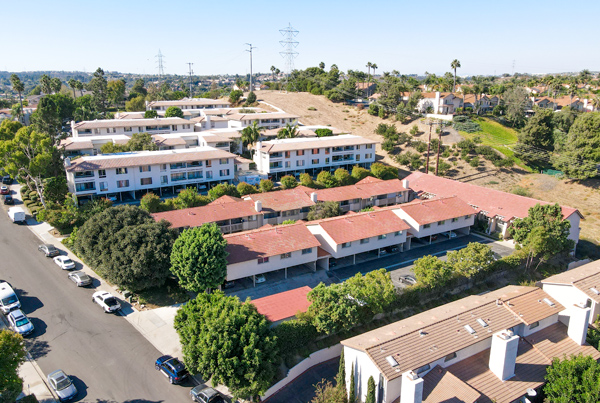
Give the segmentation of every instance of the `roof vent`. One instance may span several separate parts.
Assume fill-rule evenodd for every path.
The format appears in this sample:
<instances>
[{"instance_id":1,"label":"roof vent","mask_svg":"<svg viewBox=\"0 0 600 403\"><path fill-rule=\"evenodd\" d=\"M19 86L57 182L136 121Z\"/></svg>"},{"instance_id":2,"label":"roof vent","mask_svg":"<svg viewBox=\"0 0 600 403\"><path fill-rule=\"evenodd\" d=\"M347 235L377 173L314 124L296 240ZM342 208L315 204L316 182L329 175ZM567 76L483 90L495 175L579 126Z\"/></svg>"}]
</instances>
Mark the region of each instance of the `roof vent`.
<instances>
[{"instance_id":1,"label":"roof vent","mask_svg":"<svg viewBox=\"0 0 600 403\"><path fill-rule=\"evenodd\" d=\"M426 335L427 335L427 331L426 333L425 331L421 329L419 332L419 336L422 337Z\"/></svg>"},{"instance_id":2,"label":"roof vent","mask_svg":"<svg viewBox=\"0 0 600 403\"><path fill-rule=\"evenodd\" d=\"M590 292L591 290L594 294L599 295L600 293L600 291L594 287L592 287L591 289L590 287Z\"/></svg>"},{"instance_id":3,"label":"roof vent","mask_svg":"<svg viewBox=\"0 0 600 403\"><path fill-rule=\"evenodd\" d=\"M551 307L555 307L555 304L550 300L548 298L544 298L543 301L544 302Z\"/></svg>"},{"instance_id":4,"label":"roof vent","mask_svg":"<svg viewBox=\"0 0 600 403\"><path fill-rule=\"evenodd\" d=\"M476 333L476 332L471 326L467 324L467 325L464 326L464 327L471 335L475 335Z\"/></svg>"},{"instance_id":5,"label":"roof vent","mask_svg":"<svg viewBox=\"0 0 600 403\"><path fill-rule=\"evenodd\" d=\"M395 367L399 365L398 363L392 355L386 357L386 361L390 364L391 367Z\"/></svg>"},{"instance_id":6,"label":"roof vent","mask_svg":"<svg viewBox=\"0 0 600 403\"><path fill-rule=\"evenodd\" d=\"M195 213L191 211L187 214L191 215L195 215Z\"/></svg>"},{"instance_id":7,"label":"roof vent","mask_svg":"<svg viewBox=\"0 0 600 403\"><path fill-rule=\"evenodd\" d=\"M477 322L484 328L488 327L488 325L483 319L479 318L478 317Z\"/></svg>"}]
</instances>

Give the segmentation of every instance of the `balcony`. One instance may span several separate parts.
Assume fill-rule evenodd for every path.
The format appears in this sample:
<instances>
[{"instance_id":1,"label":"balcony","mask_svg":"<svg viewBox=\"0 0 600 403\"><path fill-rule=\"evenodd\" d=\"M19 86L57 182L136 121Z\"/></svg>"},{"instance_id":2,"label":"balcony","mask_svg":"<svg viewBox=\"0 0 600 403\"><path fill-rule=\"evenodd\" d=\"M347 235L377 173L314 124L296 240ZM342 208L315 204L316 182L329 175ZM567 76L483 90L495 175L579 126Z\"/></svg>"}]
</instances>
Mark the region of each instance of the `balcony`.
<instances>
[{"instance_id":1,"label":"balcony","mask_svg":"<svg viewBox=\"0 0 600 403\"><path fill-rule=\"evenodd\" d=\"M243 224L241 223L237 223L239 224L223 225L219 227L222 232L222 233L227 234L237 232L239 232L243 230Z\"/></svg>"}]
</instances>

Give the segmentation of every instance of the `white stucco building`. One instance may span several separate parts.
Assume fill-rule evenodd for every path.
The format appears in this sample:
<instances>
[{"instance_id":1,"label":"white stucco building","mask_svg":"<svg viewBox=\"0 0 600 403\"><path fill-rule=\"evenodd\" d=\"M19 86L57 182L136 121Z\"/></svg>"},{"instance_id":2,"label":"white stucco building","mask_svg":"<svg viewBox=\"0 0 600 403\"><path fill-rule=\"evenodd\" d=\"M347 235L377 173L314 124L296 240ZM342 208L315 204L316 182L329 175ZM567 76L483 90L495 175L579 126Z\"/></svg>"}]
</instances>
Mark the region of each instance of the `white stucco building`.
<instances>
[{"instance_id":1,"label":"white stucco building","mask_svg":"<svg viewBox=\"0 0 600 403\"><path fill-rule=\"evenodd\" d=\"M91 136L106 135L125 135L130 136L134 133L140 133L145 132L151 134L163 134L176 132L180 133L185 132L194 132L194 124L185 119L174 117L170 118L134 119L109 119L89 121L84 121L76 123L71 121L72 136L74 138Z\"/></svg>"},{"instance_id":2,"label":"white stucco building","mask_svg":"<svg viewBox=\"0 0 600 403\"><path fill-rule=\"evenodd\" d=\"M228 108L231 104L226 100L222 99L196 98L184 98L180 100L167 100L150 102L146 101L146 110L166 111L169 107L174 106L184 110L212 109L217 108Z\"/></svg>"},{"instance_id":3,"label":"white stucco building","mask_svg":"<svg viewBox=\"0 0 600 403\"><path fill-rule=\"evenodd\" d=\"M228 127L234 129L242 129L253 124L256 120L258 126L268 129L276 129L287 126L285 124L296 125L300 116L283 112L264 112L262 113L235 113L226 115L225 117L228 121Z\"/></svg>"}]
</instances>

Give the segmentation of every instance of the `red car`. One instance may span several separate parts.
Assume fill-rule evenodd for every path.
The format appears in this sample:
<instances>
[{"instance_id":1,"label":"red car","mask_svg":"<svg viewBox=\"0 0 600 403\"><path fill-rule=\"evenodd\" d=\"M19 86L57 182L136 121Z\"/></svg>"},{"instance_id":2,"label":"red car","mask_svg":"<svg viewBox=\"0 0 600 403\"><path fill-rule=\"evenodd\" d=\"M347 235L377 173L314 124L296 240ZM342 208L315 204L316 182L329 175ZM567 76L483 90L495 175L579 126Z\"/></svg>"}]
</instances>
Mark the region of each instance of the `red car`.
<instances>
[{"instance_id":1,"label":"red car","mask_svg":"<svg viewBox=\"0 0 600 403\"><path fill-rule=\"evenodd\" d=\"M10 188L9 190L8 186L1 186L0 189L0 194L2 195L6 195L10 194Z\"/></svg>"}]
</instances>

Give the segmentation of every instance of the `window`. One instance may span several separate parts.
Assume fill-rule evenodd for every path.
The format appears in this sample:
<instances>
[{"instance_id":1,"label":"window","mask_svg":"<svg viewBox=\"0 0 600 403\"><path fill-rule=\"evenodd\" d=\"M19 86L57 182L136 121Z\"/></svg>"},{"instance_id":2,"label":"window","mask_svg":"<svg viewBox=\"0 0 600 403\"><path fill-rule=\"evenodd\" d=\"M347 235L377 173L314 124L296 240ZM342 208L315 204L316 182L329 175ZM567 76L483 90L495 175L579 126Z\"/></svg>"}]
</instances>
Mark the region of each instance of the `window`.
<instances>
[{"instance_id":1,"label":"window","mask_svg":"<svg viewBox=\"0 0 600 403\"><path fill-rule=\"evenodd\" d=\"M269 262L269 257L264 257L266 258L258 258L258 264L261 264Z\"/></svg>"},{"instance_id":2,"label":"window","mask_svg":"<svg viewBox=\"0 0 600 403\"><path fill-rule=\"evenodd\" d=\"M274 162L270 162L269 164L269 168L272 169L277 169L282 167L282 162L280 161L276 161Z\"/></svg>"},{"instance_id":3,"label":"window","mask_svg":"<svg viewBox=\"0 0 600 403\"><path fill-rule=\"evenodd\" d=\"M100 191L103 192L108 191L108 182L100 182Z\"/></svg>"},{"instance_id":4,"label":"window","mask_svg":"<svg viewBox=\"0 0 600 403\"><path fill-rule=\"evenodd\" d=\"M96 129L98 128L94 129L94 134L100 134L100 129Z\"/></svg>"},{"instance_id":5,"label":"window","mask_svg":"<svg viewBox=\"0 0 600 403\"><path fill-rule=\"evenodd\" d=\"M370 159L372 158L372 154L371 153L367 153L366 155L365 153L365 159Z\"/></svg>"},{"instance_id":6,"label":"window","mask_svg":"<svg viewBox=\"0 0 600 403\"><path fill-rule=\"evenodd\" d=\"M325 164L329 164L330 162L330 158L326 158L325 160Z\"/></svg>"},{"instance_id":7,"label":"window","mask_svg":"<svg viewBox=\"0 0 600 403\"><path fill-rule=\"evenodd\" d=\"M220 176L222 177L231 175L230 174L230 170L228 169L223 169L225 170L220 170Z\"/></svg>"},{"instance_id":8,"label":"window","mask_svg":"<svg viewBox=\"0 0 600 403\"><path fill-rule=\"evenodd\" d=\"M127 174L128 172L127 168L117 168L116 170L116 174L118 175Z\"/></svg>"},{"instance_id":9,"label":"window","mask_svg":"<svg viewBox=\"0 0 600 403\"><path fill-rule=\"evenodd\" d=\"M122 188L129 187L129 180L119 180L121 181L117 181L117 186L118 188Z\"/></svg>"},{"instance_id":10,"label":"window","mask_svg":"<svg viewBox=\"0 0 600 403\"><path fill-rule=\"evenodd\" d=\"M212 171L207 171L206 174L206 179L211 179L213 178L213 174Z\"/></svg>"},{"instance_id":11,"label":"window","mask_svg":"<svg viewBox=\"0 0 600 403\"><path fill-rule=\"evenodd\" d=\"M312 248L305 248L307 249L303 249L302 252L303 255L312 253Z\"/></svg>"},{"instance_id":12,"label":"window","mask_svg":"<svg viewBox=\"0 0 600 403\"><path fill-rule=\"evenodd\" d=\"M312 159L312 164L314 165L318 165L319 163L319 159Z\"/></svg>"},{"instance_id":13,"label":"window","mask_svg":"<svg viewBox=\"0 0 600 403\"><path fill-rule=\"evenodd\" d=\"M402 231L396 231L394 235L395 236L400 236L402 235Z\"/></svg>"},{"instance_id":14,"label":"window","mask_svg":"<svg viewBox=\"0 0 600 403\"><path fill-rule=\"evenodd\" d=\"M379 235L378 238L380 240L386 239L387 238L387 234L381 234L383 235Z\"/></svg>"},{"instance_id":15,"label":"window","mask_svg":"<svg viewBox=\"0 0 600 403\"><path fill-rule=\"evenodd\" d=\"M176 125L172 125L172 131L177 131L178 130L178 126Z\"/></svg>"},{"instance_id":16,"label":"window","mask_svg":"<svg viewBox=\"0 0 600 403\"><path fill-rule=\"evenodd\" d=\"M127 132L132 132L132 127L124 127L124 131Z\"/></svg>"},{"instance_id":17,"label":"window","mask_svg":"<svg viewBox=\"0 0 600 403\"><path fill-rule=\"evenodd\" d=\"M138 127L138 132L143 132L143 127Z\"/></svg>"},{"instance_id":18,"label":"window","mask_svg":"<svg viewBox=\"0 0 600 403\"><path fill-rule=\"evenodd\" d=\"M319 154L319 149L312 149L312 153L313 155L315 154Z\"/></svg>"},{"instance_id":19,"label":"window","mask_svg":"<svg viewBox=\"0 0 600 403\"><path fill-rule=\"evenodd\" d=\"M296 153L297 156L303 156L304 154L304 150L297 150Z\"/></svg>"},{"instance_id":20,"label":"window","mask_svg":"<svg viewBox=\"0 0 600 403\"><path fill-rule=\"evenodd\" d=\"M160 169L161 172L165 172L167 169L167 164L161 164Z\"/></svg>"},{"instance_id":21,"label":"window","mask_svg":"<svg viewBox=\"0 0 600 403\"><path fill-rule=\"evenodd\" d=\"M326 156L328 154L330 154L330 148L325 148L325 152Z\"/></svg>"},{"instance_id":22,"label":"window","mask_svg":"<svg viewBox=\"0 0 600 403\"><path fill-rule=\"evenodd\" d=\"M347 248L351 247L351 242L347 242L342 244L342 248Z\"/></svg>"},{"instance_id":23,"label":"window","mask_svg":"<svg viewBox=\"0 0 600 403\"><path fill-rule=\"evenodd\" d=\"M95 190L95 182L86 182L82 183L77 183L76 186L76 190L77 192L86 191Z\"/></svg>"},{"instance_id":24,"label":"window","mask_svg":"<svg viewBox=\"0 0 600 403\"><path fill-rule=\"evenodd\" d=\"M94 172L92 171L84 171L80 172L76 172L75 174L75 178L87 178L94 177Z\"/></svg>"},{"instance_id":25,"label":"window","mask_svg":"<svg viewBox=\"0 0 600 403\"><path fill-rule=\"evenodd\" d=\"M206 167L212 167L212 160L207 160L206 163Z\"/></svg>"},{"instance_id":26,"label":"window","mask_svg":"<svg viewBox=\"0 0 600 403\"><path fill-rule=\"evenodd\" d=\"M417 369L415 372L418 374L422 373L429 370L430 369L430 365L428 364L425 365Z\"/></svg>"},{"instance_id":27,"label":"window","mask_svg":"<svg viewBox=\"0 0 600 403\"><path fill-rule=\"evenodd\" d=\"M170 169L179 169L184 168L186 167L186 163L182 162L178 163L174 163L170 164Z\"/></svg>"},{"instance_id":28,"label":"window","mask_svg":"<svg viewBox=\"0 0 600 403\"><path fill-rule=\"evenodd\" d=\"M188 178L189 180L194 179L202 179L203 177L203 172L201 171L190 171L192 172L188 172Z\"/></svg>"},{"instance_id":29,"label":"window","mask_svg":"<svg viewBox=\"0 0 600 403\"><path fill-rule=\"evenodd\" d=\"M270 158L280 158L284 155L280 152L273 152L275 153L270 153Z\"/></svg>"},{"instance_id":30,"label":"window","mask_svg":"<svg viewBox=\"0 0 600 403\"><path fill-rule=\"evenodd\" d=\"M356 148L356 150L360 150L361 145L357 145Z\"/></svg>"},{"instance_id":31,"label":"window","mask_svg":"<svg viewBox=\"0 0 600 403\"><path fill-rule=\"evenodd\" d=\"M440 226L445 224L445 220L441 220L443 221L439 221L438 220L437 225Z\"/></svg>"},{"instance_id":32,"label":"window","mask_svg":"<svg viewBox=\"0 0 600 403\"><path fill-rule=\"evenodd\" d=\"M285 158L289 158L291 157L291 153L290 151L286 151L285 154Z\"/></svg>"},{"instance_id":33,"label":"window","mask_svg":"<svg viewBox=\"0 0 600 403\"><path fill-rule=\"evenodd\" d=\"M457 356L456 352L454 352L449 354L444 358L444 362L447 362L452 360L456 358Z\"/></svg>"},{"instance_id":34,"label":"window","mask_svg":"<svg viewBox=\"0 0 600 403\"><path fill-rule=\"evenodd\" d=\"M171 175L171 181L174 182L179 181L186 180L186 173L174 173L172 174Z\"/></svg>"},{"instance_id":35,"label":"window","mask_svg":"<svg viewBox=\"0 0 600 403\"><path fill-rule=\"evenodd\" d=\"M291 161L285 161L285 166L286 168L290 168L291 166Z\"/></svg>"},{"instance_id":36,"label":"window","mask_svg":"<svg viewBox=\"0 0 600 403\"><path fill-rule=\"evenodd\" d=\"M458 218L452 218L451 222L457 222L458 220Z\"/></svg>"},{"instance_id":37,"label":"window","mask_svg":"<svg viewBox=\"0 0 600 403\"><path fill-rule=\"evenodd\" d=\"M471 217L471 215L467 215L466 214L465 219L470 219Z\"/></svg>"},{"instance_id":38,"label":"window","mask_svg":"<svg viewBox=\"0 0 600 403\"><path fill-rule=\"evenodd\" d=\"M168 184L168 176L164 175L165 176L161 176L161 184L163 185Z\"/></svg>"},{"instance_id":39,"label":"window","mask_svg":"<svg viewBox=\"0 0 600 403\"><path fill-rule=\"evenodd\" d=\"M301 161L296 161L296 166L301 167L301 166L305 166L305 161L303 160L299 160Z\"/></svg>"},{"instance_id":40,"label":"window","mask_svg":"<svg viewBox=\"0 0 600 403\"><path fill-rule=\"evenodd\" d=\"M539 321L535 321L537 322L532 323L529 327L530 330L535 328L539 326Z\"/></svg>"},{"instance_id":41,"label":"window","mask_svg":"<svg viewBox=\"0 0 600 403\"><path fill-rule=\"evenodd\" d=\"M281 259L284 259L291 258L291 252L289 252L281 254Z\"/></svg>"},{"instance_id":42,"label":"window","mask_svg":"<svg viewBox=\"0 0 600 403\"><path fill-rule=\"evenodd\" d=\"M369 243L369 238L365 238L360 240L360 244L365 244Z\"/></svg>"},{"instance_id":43,"label":"window","mask_svg":"<svg viewBox=\"0 0 600 403\"><path fill-rule=\"evenodd\" d=\"M192 161L187 163L187 167L202 167L203 163L202 161Z\"/></svg>"},{"instance_id":44,"label":"window","mask_svg":"<svg viewBox=\"0 0 600 403\"><path fill-rule=\"evenodd\" d=\"M228 159L226 158L221 159L219 161L220 165L223 165L228 164Z\"/></svg>"},{"instance_id":45,"label":"window","mask_svg":"<svg viewBox=\"0 0 600 403\"><path fill-rule=\"evenodd\" d=\"M368 144L364 147L366 147L366 149L372 149L373 147L373 145L372 144Z\"/></svg>"},{"instance_id":46,"label":"window","mask_svg":"<svg viewBox=\"0 0 600 403\"><path fill-rule=\"evenodd\" d=\"M361 154L358 154L354 157L356 157L356 161L360 161L361 156L359 155Z\"/></svg>"},{"instance_id":47,"label":"window","mask_svg":"<svg viewBox=\"0 0 600 403\"><path fill-rule=\"evenodd\" d=\"M106 170L102 169L103 170L98 170L99 177L102 178L106 178Z\"/></svg>"},{"instance_id":48,"label":"window","mask_svg":"<svg viewBox=\"0 0 600 403\"><path fill-rule=\"evenodd\" d=\"M431 225L430 224L426 224L422 227L425 229L430 228Z\"/></svg>"},{"instance_id":49,"label":"window","mask_svg":"<svg viewBox=\"0 0 600 403\"><path fill-rule=\"evenodd\" d=\"M151 185L152 183L152 178L141 178L140 181L140 185L144 186Z\"/></svg>"},{"instance_id":50,"label":"window","mask_svg":"<svg viewBox=\"0 0 600 403\"><path fill-rule=\"evenodd\" d=\"M149 166L140 166L139 168L140 172L150 172L151 170L151 166L147 165Z\"/></svg>"}]
</instances>

